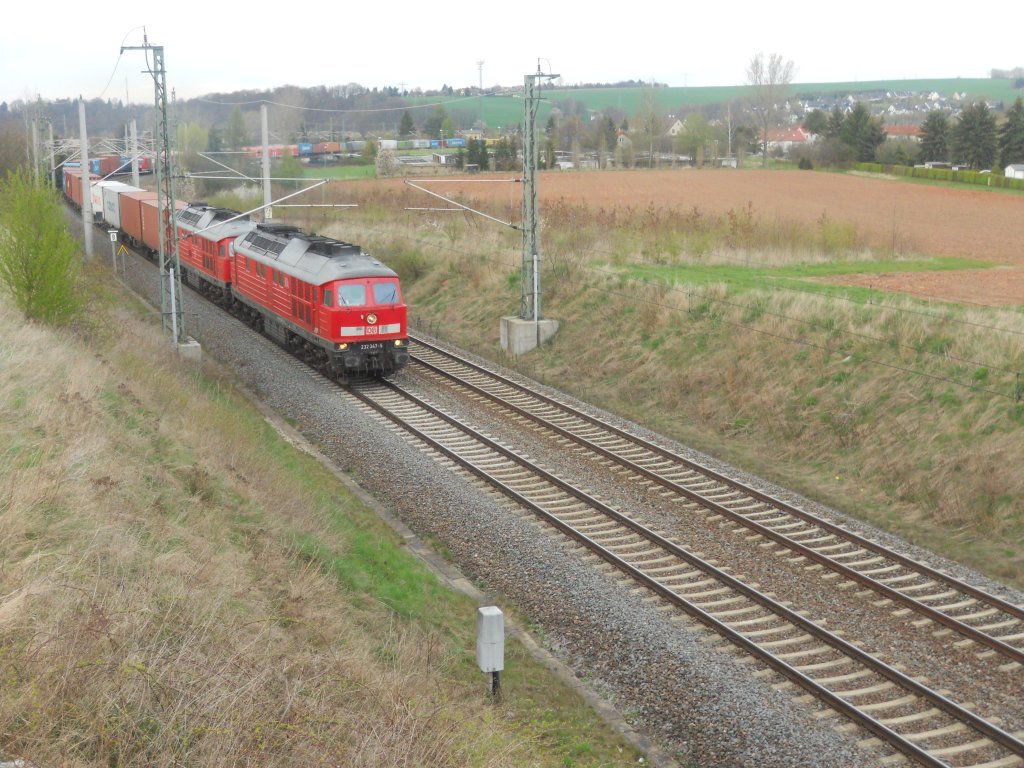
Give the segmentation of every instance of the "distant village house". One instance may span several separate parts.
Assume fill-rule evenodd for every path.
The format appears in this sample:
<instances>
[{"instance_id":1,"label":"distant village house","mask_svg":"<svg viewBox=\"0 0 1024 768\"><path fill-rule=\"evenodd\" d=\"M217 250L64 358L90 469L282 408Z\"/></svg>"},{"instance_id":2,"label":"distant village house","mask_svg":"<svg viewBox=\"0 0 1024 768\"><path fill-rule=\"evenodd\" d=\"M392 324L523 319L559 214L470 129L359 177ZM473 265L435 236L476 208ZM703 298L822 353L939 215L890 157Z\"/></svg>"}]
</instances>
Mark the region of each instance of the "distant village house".
<instances>
[{"instance_id":1,"label":"distant village house","mask_svg":"<svg viewBox=\"0 0 1024 768\"><path fill-rule=\"evenodd\" d=\"M906 140L918 142L921 140L921 129L919 125L887 125L882 126L887 139L896 140Z\"/></svg>"},{"instance_id":2,"label":"distant village house","mask_svg":"<svg viewBox=\"0 0 1024 768\"><path fill-rule=\"evenodd\" d=\"M769 130L767 134L768 151L777 150L788 152L795 147L805 146L812 141L812 135L807 132L800 126Z\"/></svg>"}]
</instances>

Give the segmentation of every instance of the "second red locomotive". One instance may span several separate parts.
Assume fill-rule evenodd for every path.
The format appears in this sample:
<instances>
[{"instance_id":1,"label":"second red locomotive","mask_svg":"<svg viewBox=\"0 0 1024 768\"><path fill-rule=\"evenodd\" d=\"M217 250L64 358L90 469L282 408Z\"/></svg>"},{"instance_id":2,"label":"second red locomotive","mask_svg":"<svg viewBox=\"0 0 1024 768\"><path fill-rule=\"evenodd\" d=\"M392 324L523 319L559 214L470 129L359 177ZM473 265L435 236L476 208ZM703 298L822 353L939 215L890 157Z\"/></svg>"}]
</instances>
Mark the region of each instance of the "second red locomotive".
<instances>
[{"instance_id":1,"label":"second red locomotive","mask_svg":"<svg viewBox=\"0 0 1024 768\"><path fill-rule=\"evenodd\" d=\"M237 212L195 202L176 212L182 280L322 371L340 379L359 374L389 375L409 363L406 309L397 273L356 245L302 231L294 226L253 223ZM117 182L103 193L113 198L110 205L102 205L104 222L124 231L130 242L152 253L159 246L146 237L145 213L157 203L141 190ZM80 169L66 169L64 192L76 205L81 205L82 186ZM139 232L133 231L129 223L139 218ZM136 207L142 211L137 217L128 216ZM100 187L110 182L91 182Z\"/></svg>"}]
</instances>

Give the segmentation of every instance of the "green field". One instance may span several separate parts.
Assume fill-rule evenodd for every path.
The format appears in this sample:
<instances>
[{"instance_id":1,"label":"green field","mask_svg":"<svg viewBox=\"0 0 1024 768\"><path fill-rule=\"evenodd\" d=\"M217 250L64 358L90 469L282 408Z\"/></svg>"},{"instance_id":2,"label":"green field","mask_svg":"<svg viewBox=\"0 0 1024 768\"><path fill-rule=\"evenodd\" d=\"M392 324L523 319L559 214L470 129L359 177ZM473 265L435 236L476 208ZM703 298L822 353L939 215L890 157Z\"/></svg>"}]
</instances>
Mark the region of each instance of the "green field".
<instances>
[{"instance_id":1,"label":"green field","mask_svg":"<svg viewBox=\"0 0 1024 768\"><path fill-rule=\"evenodd\" d=\"M303 166L303 176L307 178L350 179L375 178L376 174L375 165L321 166L312 163L307 166Z\"/></svg>"},{"instance_id":2,"label":"green field","mask_svg":"<svg viewBox=\"0 0 1024 768\"><path fill-rule=\"evenodd\" d=\"M944 95L966 92L967 96L1010 103L1021 93L1013 88L1013 81L1006 79L976 78L967 79L950 78L829 83L793 83L790 92L801 97L815 95L854 94L880 91L889 92L912 91L920 93L937 92ZM638 113L647 88L543 88L544 100L539 111L540 120L546 119L553 104L566 99L583 103L589 111L598 111L610 107L620 108L630 115ZM687 106L700 106L737 101L747 96L751 88L745 85L713 87L667 87L654 89L655 101L659 107L671 111ZM524 110L522 97L518 95L496 95L483 98L483 117L488 126L504 126L522 123ZM414 117L421 119L424 112L440 102L451 115L466 113L475 116L481 106L478 97L457 97L441 101L435 96L409 100L409 105L417 111Z\"/></svg>"}]
</instances>

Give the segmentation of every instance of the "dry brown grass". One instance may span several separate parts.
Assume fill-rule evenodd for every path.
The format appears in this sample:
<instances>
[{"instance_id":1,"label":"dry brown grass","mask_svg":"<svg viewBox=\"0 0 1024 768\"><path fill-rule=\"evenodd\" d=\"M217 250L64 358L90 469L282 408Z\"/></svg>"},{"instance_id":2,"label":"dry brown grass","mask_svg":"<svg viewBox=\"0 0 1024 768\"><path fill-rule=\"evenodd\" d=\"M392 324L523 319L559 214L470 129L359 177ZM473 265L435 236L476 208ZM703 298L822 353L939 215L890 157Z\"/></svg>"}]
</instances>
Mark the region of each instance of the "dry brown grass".
<instances>
[{"instance_id":1,"label":"dry brown grass","mask_svg":"<svg viewBox=\"0 0 1024 768\"><path fill-rule=\"evenodd\" d=\"M1024 482L1012 459L1024 450L1024 406L1014 401L1014 371L1024 368L1024 319L1016 312L983 308L928 306L895 296L865 306L798 292L758 290L748 276L743 287L714 283L672 285L631 280L626 274L634 259L657 247L661 263L740 263L768 268L804 259L800 248L759 245L755 235L696 254L689 251L692 232L670 248L677 224L667 225L660 210L600 211L566 203L545 209L545 312L562 323L553 345L519 360L504 358L497 342L497 317L518 311L519 242L515 234L474 226L452 236L431 229L429 216L394 212L413 202L391 185L379 190L368 185L359 191L374 213L348 212L331 230L336 236L352 233L388 261L402 262L416 250L416 277L405 282L414 325L517 367L530 375L916 540L1020 586L1024 563ZM830 257L822 252L809 261L870 260L872 253L859 247ZM790 243L810 242L835 222L817 222L809 239L795 230ZM694 221L708 218L693 210Z\"/></svg>"},{"instance_id":2,"label":"dry brown grass","mask_svg":"<svg viewBox=\"0 0 1024 768\"><path fill-rule=\"evenodd\" d=\"M325 511L365 515L346 490L324 483L314 461L298 474L261 435L261 420L245 414L225 388L221 395L167 359L165 340L122 314L111 319L120 329L118 341L96 342L97 355L36 326L25 326L0 302L0 759L22 757L34 765L253 765L436 766L554 764L558 751L517 734L512 712L479 707L480 691L467 689L465 639L452 638L445 628L403 621L377 602L352 601L336 580L290 546L300 535L311 536L326 550L343 556L348 541L325 520Z\"/></svg>"}]
</instances>

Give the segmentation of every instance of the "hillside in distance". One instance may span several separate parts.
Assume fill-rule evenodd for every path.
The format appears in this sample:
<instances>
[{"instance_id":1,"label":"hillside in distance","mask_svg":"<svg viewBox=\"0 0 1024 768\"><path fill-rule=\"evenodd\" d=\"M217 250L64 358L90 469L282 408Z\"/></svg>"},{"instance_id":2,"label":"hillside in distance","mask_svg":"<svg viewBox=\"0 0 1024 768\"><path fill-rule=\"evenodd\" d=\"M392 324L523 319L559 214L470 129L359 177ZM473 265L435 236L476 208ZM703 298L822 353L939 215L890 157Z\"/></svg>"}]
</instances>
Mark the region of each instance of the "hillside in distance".
<instances>
[{"instance_id":1,"label":"hillside in distance","mask_svg":"<svg viewBox=\"0 0 1024 768\"><path fill-rule=\"evenodd\" d=\"M403 114L407 109L418 127L440 107L450 119L454 130L470 128L481 117L489 130L495 131L522 123L524 107L520 87L486 90L482 98L476 87L459 89L445 93L429 93L404 96L391 89L382 91L368 90L339 97L334 88L289 89L292 104L297 96L305 109L335 110L332 124L335 130L343 123L347 128L378 134L396 132ZM543 87L539 118L545 121L553 106L572 107L592 114L611 108L631 117L640 111L645 98L653 94L657 108L668 114L684 114L695 109L741 103L752 91L748 85L719 87ZM1022 91L1014 88L1015 81L1010 79L977 78L973 79L952 78L831 83L793 83L789 90L793 98L804 100L820 97L852 97L866 101L874 95L892 93L939 94L948 98L961 94L967 100L983 99L991 103L1010 104ZM200 109L204 112L218 111L216 122L224 123L235 102L248 101L242 111L259 111L252 92L246 92L243 99L227 93L216 97L224 106L190 100L179 105L182 110ZM307 122L327 128L331 113L318 114L314 111ZM277 102L277 91L254 96Z\"/></svg>"},{"instance_id":2,"label":"hillside in distance","mask_svg":"<svg viewBox=\"0 0 1024 768\"><path fill-rule=\"evenodd\" d=\"M277 130L296 135L301 132L378 136L395 134L407 109L419 129L440 107L456 131L471 128L481 117L490 132L523 124L522 85L487 89L482 96L476 87L404 95L397 88L371 89L354 84L302 88L288 85L262 90L242 90L177 101L177 121L224 129L236 107L243 113L250 133L257 134L260 104L268 102L281 118L270 117ZM650 87L635 85L628 87L543 87L539 118L545 121L553 106L581 114L593 114L609 109L628 119L638 114L645 99L652 94L657 108L667 115L683 115L698 108L708 112L724 111L727 104L741 105L752 89L745 85L718 87ZM967 101L983 99L991 104L1008 106L1024 91L1014 87L1018 81L1007 78L954 78L823 83L793 83L789 89L792 98L805 101L820 97L851 97L865 101L890 93L927 95L935 92L949 99L959 95ZM152 110L124 104L119 100L91 99L85 106L92 135L123 135L123 125L133 117L142 118L141 130L147 130ZM77 99L64 98L41 103L47 117L57 126L78 126ZM0 120L23 122L19 104L0 112Z\"/></svg>"},{"instance_id":3,"label":"hillside in distance","mask_svg":"<svg viewBox=\"0 0 1024 768\"><path fill-rule=\"evenodd\" d=\"M583 104L587 111L598 112L607 108L620 109L628 115L638 114L646 93L653 93L656 105L670 114L718 104L722 105L743 101L752 91L748 85L714 87L600 88L543 88L547 102L541 107L541 116L553 105L568 100ZM971 79L951 78L823 83L793 83L788 90L794 98L805 100L821 97L839 97L852 96L856 99L867 100L874 94L899 93L915 93L925 95L935 92L947 97L963 93L967 100L983 99L991 103L1011 104L1023 91L1014 87L1015 81L1010 79L977 78ZM521 122L523 110L521 99L510 95L485 96L483 109L484 119L488 126L505 125ZM436 97L417 99L416 103L437 103Z\"/></svg>"}]
</instances>

